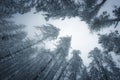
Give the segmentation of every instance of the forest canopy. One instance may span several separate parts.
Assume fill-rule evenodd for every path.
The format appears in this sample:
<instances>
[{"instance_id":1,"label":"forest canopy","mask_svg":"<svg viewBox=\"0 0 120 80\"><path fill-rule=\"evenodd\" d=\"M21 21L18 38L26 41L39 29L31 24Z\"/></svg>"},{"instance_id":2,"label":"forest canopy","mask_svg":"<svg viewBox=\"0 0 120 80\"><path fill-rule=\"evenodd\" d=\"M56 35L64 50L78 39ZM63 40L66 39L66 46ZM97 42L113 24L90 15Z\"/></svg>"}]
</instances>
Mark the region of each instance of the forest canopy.
<instances>
[{"instance_id":1,"label":"forest canopy","mask_svg":"<svg viewBox=\"0 0 120 80\"><path fill-rule=\"evenodd\" d=\"M114 60L113 54L118 56L120 58L120 31L118 30L120 19L120 6L118 5L114 5L113 10L111 10L111 12L107 11L108 10L100 12L110 0L0 0L0 80L120 80L120 68L118 65L120 64L120 60L119 58L117 64ZM60 29L55 26L51 24L49 24L41 26L37 26L35 27L38 31L39 29L40 35L39 35L34 36L38 39L29 39L31 38L27 37L27 34L24 30L26 26L27 25L21 24L19 25L14 22L8 20L13 17L14 14L20 14L22 15L30 12L32 9L36 9L35 10L34 14L41 12L45 13L42 15L45 16L45 20L47 21L51 19L60 19L64 20L66 17L69 18L73 18L77 17L81 20L79 21L84 21L88 26L90 31L94 32L98 32L102 29L114 27L112 28L116 30L114 30L109 33L105 34L99 34L98 33L99 37L98 41L102 48L101 50L97 47L90 51L88 56L91 60L89 66L84 65L83 61L80 55L82 54L80 50L72 50L72 52L70 52L71 47L71 43L72 37L70 36L62 37L58 39L59 33L60 33ZM46 43L47 45L47 41L51 41L59 39L58 40L58 44L57 44L55 49L51 51L52 50L44 48ZM73 56L68 61L66 58L70 54ZM40 47L37 46L39 43Z\"/></svg>"}]
</instances>

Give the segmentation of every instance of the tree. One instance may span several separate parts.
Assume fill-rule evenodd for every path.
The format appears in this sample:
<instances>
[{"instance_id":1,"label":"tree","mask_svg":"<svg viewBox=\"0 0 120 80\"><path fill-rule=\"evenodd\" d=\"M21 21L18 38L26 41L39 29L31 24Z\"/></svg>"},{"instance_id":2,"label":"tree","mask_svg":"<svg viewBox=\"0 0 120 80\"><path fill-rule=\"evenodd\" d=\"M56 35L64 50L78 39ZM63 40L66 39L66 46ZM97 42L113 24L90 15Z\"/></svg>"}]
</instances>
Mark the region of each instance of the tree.
<instances>
[{"instance_id":1,"label":"tree","mask_svg":"<svg viewBox=\"0 0 120 80\"><path fill-rule=\"evenodd\" d=\"M34 54L36 49L34 48L32 48L30 47L25 50L20 50L27 46L31 44L29 43L33 43L33 41L27 40L25 40L26 37L26 33L24 31L24 27L26 26L22 25L17 25L12 22L4 20L0 20L2 21L0 24L0 66L1 64L0 69L0 80L10 79L14 77L15 76L20 77L20 76L23 77L20 74L19 76L17 75L15 74L24 71L24 69L25 69L29 68L26 66L30 65L29 61L31 61L28 57L32 54ZM27 64L29 65L26 65Z\"/></svg>"},{"instance_id":2,"label":"tree","mask_svg":"<svg viewBox=\"0 0 120 80\"><path fill-rule=\"evenodd\" d=\"M90 69L89 73L90 75L91 80L109 80L109 77L107 73L108 73L106 69L104 68L103 64L102 60L103 61L102 55L100 50L98 48L94 48L94 50L93 50L88 54L90 54L89 57L93 58L92 62L91 62L89 67Z\"/></svg>"},{"instance_id":3,"label":"tree","mask_svg":"<svg viewBox=\"0 0 120 80\"><path fill-rule=\"evenodd\" d=\"M112 19L110 15L108 15L110 14L106 12L108 11L104 11L103 14L102 13L99 17L95 17L93 20L93 22L92 20L90 24L91 28L92 29L98 31L102 28L106 27L110 27L113 23L115 26L114 28L116 28L120 20L120 14L119 16L120 12L120 7L115 7L115 10L114 8L113 13L114 17Z\"/></svg>"},{"instance_id":4,"label":"tree","mask_svg":"<svg viewBox=\"0 0 120 80\"><path fill-rule=\"evenodd\" d=\"M36 26L36 29L41 30L39 31L43 34L40 35L42 35L42 39L45 39L43 40L47 39L47 38L51 40L52 39L56 39L58 37L60 29L50 24L46 24L48 25L38 26Z\"/></svg>"},{"instance_id":5,"label":"tree","mask_svg":"<svg viewBox=\"0 0 120 80\"><path fill-rule=\"evenodd\" d=\"M23 28L26 26L22 25L16 25L12 22L7 21L3 21L3 24L1 21L0 28L0 51L1 55L0 53L0 59L1 59L7 56L11 56L13 52L20 48L21 45L21 48L24 44L24 42L22 41L26 36L26 34L23 30Z\"/></svg>"},{"instance_id":6,"label":"tree","mask_svg":"<svg viewBox=\"0 0 120 80\"><path fill-rule=\"evenodd\" d=\"M42 37L39 39L32 41L34 40L25 39L26 37L26 33L24 31L24 25L17 25L12 22L11 22L4 20L3 19L0 25L0 44L0 63L1 64L0 71L0 80L8 79L13 80L32 79L38 74L38 71L44 68L50 61L52 56L50 55L50 51L47 51L47 50L43 48L38 51L37 48L34 48L35 45L39 43L41 44L43 41L47 40L51 40L56 39L59 33L59 29L51 25L39 27L39 28L41 32ZM24 73L22 72L25 71ZM37 37L39 37L38 35ZM33 72L34 74L32 74ZM35 73L36 75L34 75ZM35 65L37 66L34 66Z\"/></svg>"},{"instance_id":7,"label":"tree","mask_svg":"<svg viewBox=\"0 0 120 80\"><path fill-rule=\"evenodd\" d=\"M109 71L108 76L109 74L109 80L119 80L120 78L119 72L120 74L120 68L117 67L115 62L113 60L112 56L110 54L103 52L104 55L103 56L104 62L106 63L105 68Z\"/></svg>"},{"instance_id":8,"label":"tree","mask_svg":"<svg viewBox=\"0 0 120 80\"><path fill-rule=\"evenodd\" d=\"M99 42L106 51L108 52L112 51L116 53L117 54L119 54L120 52L120 45L119 47L120 43L120 36L118 32L119 31L114 31L116 32L112 32L108 34L100 35L99 40Z\"/></svg>"},{"instance_id":9,"label":"tree","mask_svg":"<svg viewBox=\"0 0 120 80\"><path fill-rule=\"evenodd\" d=\"M31 0L18 0L20 1L16 0L1 0L0 3L0 13L1 11L0 15L0 19L4 18L8 18L12 16L14 14L18 13L23 14L29 12L31 9L31 7L32 9L35 4L35 1Z\"/></svg>"},{"instance_id":10,"label":"tree","mask_svg":"<svg viewBox=\"0 0 120 80\"><path fill-rule=\"evenodd\" d=\"M46 20L50 18L62 18L64 19L66 17L80 17L80 19L88 23L91 30L94 30L99 31L101 28L108 27L112 24L114 24L116 28L116 25L117 27L119 20L120 22L120 14L119 16L120 11L120 7L115 7L114 11L113 9L114 18L110 18L109 15L110 17L109 13L106 12L108 11L102 12L104 13L99 16L96 15L98 15L100 10L107 1L108 0L100 0L102 1L96 0L90 0L92 1L87 0L77 1L77 4L75 1L71 0L67 1L61 0L58 1L54 0L34 0L36 1L32 0L18 0L20 1L12 0L3 0L0 2L1 6L0 11L1 12L0 16L1 20L3 18L7 18L13 15L14 14L18 13L23 14L29 12L30 12L31 9L34 8L36 9L36 12L43 11L48 13L44 14L47 16L46 19Z\"/></svg>"},{"instance_id":11,"label":"tree","mask_svg":"<svg viewBox=\"0 0 120 80\"><path fill-rule=\"evenodd\" d=\"M83 0L83 7L81 8L83 8L81 12L80 11L81 15L80 13L80 18L84 21L85 21L89 24L97 15L102 6L104 5L107 0L101 0L101 2L97 2L100 0Z\"/></svg>"},{"instance_id":12,"label":"tree","mask_svg":"<svg viewBox=\"0 0 120 80\"><path fill-rule=\"evenodd\" d=\"M76 5L74 1L72 0L64 1L66 0L58 0L60 1L54 0L42 0L44 1L40 1L37 5L36 8L37 12L42 11L47 12L46 16L49 18L58 18L73 17L74 15L74 17L78 15L78 11L79 5Z\"/></svg>"},{"instance_id":13,"label":"tree","mask_svg":"<svg viewBox=\"0 0 120 80\"><path fill-rule=\"evenodd\" d=\"M91 30L98 31L100 31L100 29L111 26L114 22L114 20L111 20L109 19L110 15L106 13L108 12L103 12L103 14L102 14L98 17L96 17L92 20L94 21L91 21L89 25Z\"/></svg>"},{"instance_id":14,"label":"tree","mask_svg":"<svg viewBox=\"0 0 120 80\"><path fill-rule=\"evenodd\" d=\"M108 27L112 24L114 24L116 28L116 25L117 27L119 20L120 22L120 14L119 16L120 11L120 7L115 7L114 11L113 9L114 18L110 18L109 12L108 14L107 11L103 12L103 14L100 14L99 13L99 12L100 10L107 1L108 0L90 0L92 1L87 0L77 1L77 4L76 1L71 0L67 1L61 0L58 1L54 0L23 0L15 1L17 0L2 0L0 4L1 4L0 12L1 12L0 16L1 20L2 18L6 18L10 17L14 14L18 13L23 14L29 12L30 12L31 9L34 8L36 9L36 12L41 12L39 11L47 12L46 14L45 12L46 18L47 21L50 18L62 18L64 19L66 17L80 17L80 19L88 23L86 24L89 24L89 28L92 30L99 31L101 28ZM99 14L101 16L98 16L98 14Z\"/></svg>"},{"instance_id":15,"label":"tree","mask_svg":"<svg viewBox=\"0 0 120 80\"><path fill-rule=\"evenodd\" d=\"M78 50L73 50L72 55L73 53L73 56L68 63L69 63L61 77L60 80L80 80L78 79L83 80L88 80L88 75L84 65L82 61L82 60L79 55L80 53L80 51ZM84 71L84 72L83 73L83 71Z\"/></svg>"},{"instance_id":16,"label":"tree","mask_svg":"<svg viewBox=\"0 0 120 80\"><path fill-rule=\"evenodd\" d=\"M100 49L96 48L89 53L90 54L89 58L90 56L92 58L92 62L90 63L89 68L90 69L89 73L91 80L119 80L120 78L120 76L118 74L120 73L120 69L117 67L116 66L116 65L112 58L110 54L107 54L103 51L102 53Z\"/></svg>"},{"instance_id":17,"label":"tree","mask_svg":"<svg viewBox=\"0 0 120 80\"><path fill-rule=\"evenodd\" d=\"M42 37L43 38L34 41L28 44L25 43L28 43L23 41L20 39L24 39L26 37L22 38L20 37L25 36L24 34L20 33L20 31L13 32L15 31L12 32L10 36L10 33L4 31L4 33L1 33L1 38L3 42L1 42L1 48L2 46L1 51L2 53L6 53L5 54L1 54L1 59L4 59L8 57L11 57L12 54L12 56L23 51L24 50L25 50L39 43L41 43L46 40L49 39L49 40L56 39L59 33L59 29L51 25L47 25L49 26L43 26L38 28L41 29L42 35L41 33ZM4 29L5 27L8 28L8 29L9 30L9 26L10 27L13 26L13 29L14 30L14 28L16 29L20 26L16 27L18 26L12 23L10 25L8 24L9 22L7 24L2 26L1 29L3 32L2 27L4 30L7 30L7 29ZM17 40L21 41L20 44L17 45L15 42ZM13 47L11 47L11 45L16 45ZM6 39L8 39L9 37L10 39L6 41ZM7 47L3 46L6 44ZM12 40L12 36L13 38L15 40ZM7 42L11 42L12 43L7 43ZM18 32L19 34L20 35L17 34ZM3 35L7 34L6 35L6 36ZM11 32L9 31L12 31L12 30L8 31ZM38 35L37 37L39 37ZM20 36L21 35L23 36ZM3 55L5 56L2 56ZM11 27L10 30L11 28L12 29Z\"/></svg>"},{"instance_id":18,"label":"tree","mask_svg":"<svg viewBox=\"0 0 120 80\"><path fill-rule=\"evenodd\" d=\"M40 74L34 79L36 80L40 80L38 79L45 80L49 80L47 79L51 80L55 79L56 80L55 77L55 75L58 80L59 76L59 75L56 75L60 73L57 71L60 71L61 73L60 74L62 73L61 70L64 71L62 70L64 68L62 66L66 65L66 59L65 58L68 54L68 50L69 52L71 38L69 37L64 37L60 39L62 40L59 41L59 45L57 45L57 49L54 51L52 53L53 56L51 61L42 72L38 73ZM61 69L59 68L63 68Z\"/></svg>"},{"instance_id":19,"label":"tree","mask_svg":"<svg viewBox=\"0 0 120 80\"><path fill-rule=\"evenodd\" d=\"M1 7L0 5L1 8L0 9L1 15L0 13L0 18L7 18L12 16L13 14L18 13L23 14L29 12L32 8L36 8L37 12L40 11L44 11L49 13L48 15L51 17L61 17L70 16L74 16L72 15L76 16L77 12L78 14L77 9L75 10L73 9L78 8L78 5L75 5L74 1L70 0L69 1L59 0L60 1L52 0L18 0L20 1L12 0L7 1L9 0L2 0L0 3Z\"/></svg>"},{"instance_id":20,"label":"tree","mask_svg":"<svg viewBox=\"0 0 120 80\"><path fill-rule=\"evenodd\" d=\"M70 71L71 73L69 77L70 80L77 80L77 77L81 75L80 74L82 70L83 65L82 60L79 56L80 52L79 50L75 50L72 52L73 56L72 59L70 61L70 67L71 65ZM81 70L81 71L80 72L80 70Z\"/></svg>"}]
</instances>

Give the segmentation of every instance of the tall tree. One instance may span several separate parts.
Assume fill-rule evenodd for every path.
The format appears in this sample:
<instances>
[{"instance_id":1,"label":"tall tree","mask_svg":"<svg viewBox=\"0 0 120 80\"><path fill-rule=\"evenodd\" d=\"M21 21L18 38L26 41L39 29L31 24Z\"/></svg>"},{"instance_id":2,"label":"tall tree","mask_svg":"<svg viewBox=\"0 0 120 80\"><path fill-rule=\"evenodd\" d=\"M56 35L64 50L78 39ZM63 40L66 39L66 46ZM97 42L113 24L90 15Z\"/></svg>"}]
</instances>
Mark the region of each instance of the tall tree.
<instances>
[{"instance_id":1,"label":"tall tree","mask_svg":"<svg viewBox=\"0 0 120 80\"><path fill-rule=\"evenodd\" d=\"M32 9L35 4L35 1L33 0L1 0L0 3L0 13L1 11L0 15L0 19L3 18L8 18L12 16L13 14L20 13L21 14L29 12L31 9L31 7Z\"/></svg>"},{"instance_id":2,"label":"tall tree","mask_svg":"<svg viewBox=\"0 0 120 80\"><path fill-rule=\"evenodd\" d=\"M74 17L78 15L78 8L81 6L74 4L76 3L72 0L66 0L68 1L62 0L58 0L60 1L54 0L42 0L41 2L40 0L36 7L37 12L42 11L47 12L49 13L45 15L49 18L51 17L52 19L52 17L56 18L60 18L63 17L61 18L68 17L73 17L74 15Z\"/></svg>"},{"instance_id":3,"label":"tall tree","mask_svg":"<svg viewBox=\"0 0 120 80\"><path fill-rule=\"evenodd\" d=\"M119 80L120 78L120 74L119 76L120 72L120 68L117 67L115 62L113 60L112 56L109 54L105 52L103 52L104 56L103 54L103 59L105 64L105 68L109 71L108 76L109 74L109 80Z\"/></svg>"},{"instance_id":4,"label":"tall tree","mask_svg":"<svg viewBox=\"0 0 120 80\"><path fill-rule=\"evenodd\" d=\"M96 0L83 0L83 3L82 8L83 8L81 12L80 11L81 15L80 13L80 17L83 21L87 21L85 22L89 23L93 20L91 19L94 19L94 17L96 17L98 13L101 8L105 3L107 0L100 0L102 1Z\"/></svg>"},{"instance_id":5,"label":"tall tree","mask_svg":"<svg viewBox=\"0 0 120 80\"><path fill-rule=\"evenodd\" d=\"M80 51L78 50L73 50L73 53L72 51L73 56L68 63L69 63L61 77L60 80L88 80L89 78L87 72L83 63L82 60L79 55L80 53Z\"/></svg>"},{"instance_id":6,"label":"tall tree","mask_svg":"<svg viewBox=\"0 0 120 80\"><path fill-rule=\"evenodd\" d=\"M116 26L113 28L116 28L120 20L120 14L119 16L120 12L120 7L115 7L115 9L113 11L114 16L112 19L109 12L108 14L107 11L104 11L103 14L102 14L99 16L94 18L93 21L89 22L91 23L89 24L91 29L94 30L98 31L102 28L109 27L112 25Z\"/></svg>"},{"instance_id":7,"label":"tall tree","mask_svg":"<svg viewBox=\"0 0 120 80\"><path fill-rule=\"evenodd\" d=\"M0 53L0 59L6 57L4 56L8 56L12 55L13 52L17 50L24 45L24 42L22 41L26 36L26 34L23 30L23 28L26 26L22 25L17 25L12 22L7 21L3 21L2 23L1 21L0 28L0 51L1 55Z\"/></svg>"},{"instance_id":8,"label":"tall tree","mask_svg":"<svg viewBox=\"0 0 120 80\"><path fill-rule=\"evenodd\" d=\"M36 80L40 80L38 79L45 80L51 80L55 79L56 80L55 77L56 76L56 78L59 78L59 75L56 74L59 74L59 72L58 72L62 65L63 67L66 63L65 58L68 54L68 50L69 52L71 38L69 37L64 37L60 39L62 40L59 41L59 45L58 45L56 50L52 52L53 54L52 53L53 56L52 61L48 64L44 70L45 71L40 72L40 73L37 78L34 79Z\"/></svg>"},{"instance_id":9,"label":"tall tree","mask_svg":"<svg viewBox=\"0 0 120 80\"><path fill-rule=\"evenodd\" d=\"M120 33L119 35L118 31L114 31L116 32L112 32L108 34L100 35L99 40L99 42L105 50L105 51L109 52L112 51L116 53L117 54L119 54L120 52Z\"/></svg>"},{"instance_id":10,"label":"tall tree","mask_svg":"<svg viewBox=\"0 0 120 80\"><path fill-rule=\"evenodd\" d=\"M1 42L1 46L2 48L1 48L1 53L2 51L5 51L4 53L5 53L5 54L1 54L1 55L5 55L5 56L1 57L1 59L7 58L6 57L10 57L11 56L11 53L13 55L17 54L18 53L22 52L23 50L27 50L29 48L37 44L41 43L46 40L49 39L49 40L56 39L59 33L59 29L51 25L48 25L48 26L36 27L42 30L40 30L43 33L41 34L42 35L42 38L39 39L32 42L32 43L26 44L27 43L21 40L21 39L24 39L24 38L21 38L22 36L26 36L24 34L22 35L22 33L20 33L20 31L16 31L16 32L15 31L12 32L11 36L9 32L12 31L12 30L11 30L8 32L8 31L6 32L6 34L8 34L8 36L6 35L6 36L4 36L5 35L5 31L4 31L4 33L1 33L1 38L3 42ZM14 28L17 29L19 26L12 23L10 25L7 23L6 25L2 25L1 29L3 31L2 28L5 30L9 30L9 27L12 27L13 26L13 30L14 30ZM5 43L6 43L10 41L14 43L15 47L12 47L10 46L10 44L13 45L13 44L9 43L9 44L6 44L6 46L8 46L8 47L2 46L5 45ZM16 43L15 42L16 40L21 41L20 44L16 45ZM6 41L6 40L3 39L11 38L9 40ZM5 27L8 28L8 29L4 29ZM12 40L12 37L14 38L14 40ZM19 35L16 34L19 33ZM12 28L10 28L10 29L12 29ZM20 35L22 35L21 37ZM7 53L6 51L8 51ZM39 37L39 36L36 36ZM17 47L20 46L20 47ZM6 50L3 50L6 49ZM9 47L11 47L9 48ZM21 26L21 25L20 25ZM18 27L17 26L18 26ZM17 33L16 32L17 32ZM17 39L18 38L18 39ZM15 41L14 41L15 40ZM4 43L5 42L5 43ZM18 42L17 42L18 43ZM6 55L5 55L6 54Z\"/></svg>"},{"instance_id":11,"label":"tall tree","mask_svg":"<svg viewBox=\"0 0 120 80\"><path fill-rule=\"evenodd\" d=\"M36 48L34 48L36 44L41 43L46 40L49 39L49 40L56 39L59 33L59 29L51 25L39 27L39 28L41 31L41 33L42 37L40 39L36 40L32 41L34 40L25 39L26 37L26 33L24 31L24 25L17 25L12 22L11 22L4 20L0 20L2 21L0 25L1 26L0 29L1 33L0 31L0 54L1 52L0 57L0 80L6 80L4 79L15 80L19 80L26 79L31 80L37 75L39 70L40 70L45 66L48 64L51 59L52 56L49 54L50 52L44 49L45 48L39 50L38 52ZM35 74L32 74L32 70L33 72ZM25 71L24 73L22 72ZM39 37L38 35L37 37ZM35 65L37 66L34 66Z\"/></svg>"},{"instance_id":12,"label":"tall tree","mask_svg":"<svg viewBox=\"0 0 120 80\"><path fill-rule=\"evenodd\" d=\"M107 71L104 67L103 64L102 60L103 62L102 58L103 60L101 52L98 48L96 48L89 53L90 54L89 57L91 57L93 59L91 63L90 64L89 69L90 67L90 72L89 70L91 80L109 80L109 77L107 73Z\"/></svg>"},{"instance_id":13,"label":"tall tree","mask_svg":"<svg viewBox=\"0 0 120 80\"><path fill-rule=\"evenodd\" d=\"M107 53L107 54L104 52L100 52L102 51L97 48L96 48L89 53L90 54L89 58L90 56L92 58L92 62L90 63L89 68L89 70L90 68L89 73L91 80L119 80L120 78L120 76L118 74L120 73L120 69L117 67L116 66L116 65L112 58L110 54Z\"/></svg>"}]
</instances>

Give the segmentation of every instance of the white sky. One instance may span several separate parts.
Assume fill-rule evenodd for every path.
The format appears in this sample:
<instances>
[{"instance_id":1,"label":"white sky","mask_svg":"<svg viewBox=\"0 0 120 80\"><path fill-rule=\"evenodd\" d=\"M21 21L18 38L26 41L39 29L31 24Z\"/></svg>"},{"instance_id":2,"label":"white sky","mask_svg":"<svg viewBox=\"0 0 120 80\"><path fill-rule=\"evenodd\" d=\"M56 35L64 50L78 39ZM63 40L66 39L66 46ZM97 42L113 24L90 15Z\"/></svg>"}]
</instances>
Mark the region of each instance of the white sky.
<instances>
[{"instance_id":1,"label":"white sky","mask_svg":"<svg viewBox=\"0 0 120 80\"><path fill-rule=\"evenodd\" d=\"M89 28L88 30L88 26L85 22L81 21L80 21L79 17L78 19L77 17L68 19L69 18L65 18L65 20L50 20L47 22L45 21L44 16L40 15L43 13L41 12L42 13L33 14L34 10L32 10L32 12L21 15L19 14L14 15L14 18L12 18L13 21L18 24L25 24L27 26L25 30L28 34L28 38L29 37L33 38L34 34L39 32L32 26L40 26L45 24L48 23L52 24L57 27L61 29L59 37L69 36L73 36L72 37L71 45L72 49L76 49L80 50L82 54L81 53L81 58L82 58L85 65L88 65L90 61L91 60L87 58L88 56L88 52L94 49L94 47L100 47L100 45L98 43L98 38L97 33L90 33ZM113 30L113 28L108 29L110 30L106 29L105 29L99 33L106 33L110 31L111 30ZM110 5L114 0L108 0L109 3L107 4L106 5L110 7ZM52 48L53 46L54 45L49 45L49 48ZM106 6L104 10L107 9L108 9ZM117 1L119 1L120 2L119 0L115 0ZM116 1L115 3L117 3Z\"/></svg>"}]
</instances>

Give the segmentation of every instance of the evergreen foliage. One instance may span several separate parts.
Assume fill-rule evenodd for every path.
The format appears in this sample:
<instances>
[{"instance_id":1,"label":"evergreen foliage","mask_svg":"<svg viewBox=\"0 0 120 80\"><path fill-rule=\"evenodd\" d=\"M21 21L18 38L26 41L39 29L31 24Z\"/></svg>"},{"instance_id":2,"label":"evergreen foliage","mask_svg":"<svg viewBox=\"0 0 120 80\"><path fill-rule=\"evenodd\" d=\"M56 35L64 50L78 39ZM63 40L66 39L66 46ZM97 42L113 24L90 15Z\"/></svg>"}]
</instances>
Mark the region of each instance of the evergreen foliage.
<instances>
[{"instance_id":1,"label":"evergreen foliage","mask_svg":"<svg viewBox=\"0 0 120 80\"><path fill-rule=\"evenodd\" d=\"M35 8L36 12L35 13L41 12L41 11L45 12L46 20L49 20L49 18L53 18L57 19L61 18L64 19L67 17L69 18L74 17L79 17L81 21L85 21L89 26L90 31L99 31L114 24L115 28L118 26L120 19L120 7L115 6L113 12L112 10L113 17L106 11L105 11L101 14L99 14L99 12L109 0L0 0L0 80L120 80L120 68L116 66L116 64L113 59L110 53L110 52L114 52L116 55L120 55L120 36L119 31L112 32L108 34L100 34L99 37L99 43L103 47L103 51L97 48L95 48L89 52L89 57L92 61L87 68L83 63L82 59L80 56L80 50L73 50L72 53L73 57L69 60L65 59L69 54L69 53L71 46L71 37L61 37L56 48L52 51L48 49L45 49L45 46L37 48L36 45L41 45L47 41L49 40L49 41L57 39L59 34L60 29L57 28L53 25L49 24L41 26L37 26L36 29L38 29L41 33L40 35L36 36L38 40L34 39L32 40L28 38L26 38L27 34L23 29L27 26L23 25L18 25L6 19L10 19L13 15L19 13L19 14L23 14L27 13L31 11L31 9Z\"/></svg>"}]
</instances>

